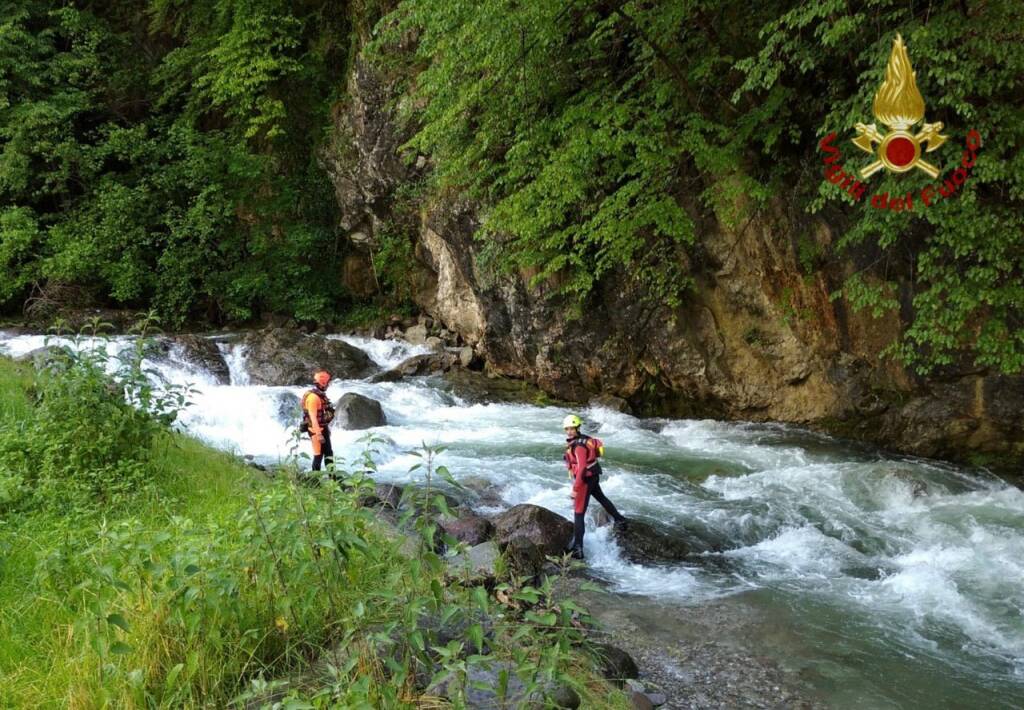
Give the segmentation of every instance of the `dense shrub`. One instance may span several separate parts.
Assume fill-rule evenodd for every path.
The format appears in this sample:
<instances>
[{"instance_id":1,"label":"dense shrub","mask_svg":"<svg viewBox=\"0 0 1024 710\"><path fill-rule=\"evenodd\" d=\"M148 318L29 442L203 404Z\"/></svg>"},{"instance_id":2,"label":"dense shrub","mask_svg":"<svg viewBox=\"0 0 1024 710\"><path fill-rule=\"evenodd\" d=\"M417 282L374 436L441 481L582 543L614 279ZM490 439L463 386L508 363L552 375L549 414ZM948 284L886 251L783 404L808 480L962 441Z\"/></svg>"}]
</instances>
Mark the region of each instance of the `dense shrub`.
<instances>
[{"instance_id":1,"label":"dense shrub","mask_svg":"<svg viewBox=\"0 0 1024 710\"><path fill-rule=\"evenodd\" d=\"M188 389L174 386L155 388L142 367L147 341L141 337L120 355L109 355L104 338L77 338L69 344L51 348L45 356L45 365L37 372L30 418L0 423L0 511L17 506L37 505L58 510L89 509L114 505L146 485L150 474L148 467L155 439L168 430L188 397Z\"/></svg>"}]
</instances>

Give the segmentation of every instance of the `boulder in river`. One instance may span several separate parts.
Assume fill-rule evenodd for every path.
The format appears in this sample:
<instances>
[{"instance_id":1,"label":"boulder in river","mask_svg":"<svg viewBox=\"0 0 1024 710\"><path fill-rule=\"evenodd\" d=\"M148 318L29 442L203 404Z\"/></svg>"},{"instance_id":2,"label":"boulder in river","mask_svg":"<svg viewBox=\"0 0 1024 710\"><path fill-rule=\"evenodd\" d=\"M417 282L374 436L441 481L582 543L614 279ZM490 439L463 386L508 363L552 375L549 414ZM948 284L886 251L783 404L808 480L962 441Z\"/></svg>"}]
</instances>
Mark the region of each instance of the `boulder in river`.
<instances>
[{"instance_id":1,"label":"boulder in river","mask_svg":"<svg viewBox=\"0 0 1024 710\"><path fill-rule=\"evenodd\" d=\"M403 493L403 487L393 484L377 484L375 487L375 496L380 502L382 506L395 510L399 509Z\"/></svg>"},{"instance_id":2,"label":"boulder in river","mask_svg":"<svg viewBox=\"0 0 1024 710\"><path fill-rule=\"evenodd\" d=\"M625 399L609 394L602 394L591 398L588 403L592 407L601 407L627 414L632 414L632 409Z\"/></svg>"},{"instance_id":3,"label":"boulder in river","mask_svg":"<svg viewBox=\"0 0 1024 710\"><path fill-rule=\"evenodd\" d=\"M271 385L307 385L311 383L313 373L321 368L330 372L333 378L352 379L367 377L375 370L375 366L367 354L354 346L339 340L328 339L318 335L307 335L291 329L275 328L270 330L256 331L247 334L241 341L245 345L249 373L252 384Z\"/></svg>"},{"instance_id":4,"label":"boulder in river","mask_svg":"<svg viewBox=\"0 0 1024 710\"><path fill-rule=\"evenodd\" d=\"M447 372L459 364L459 359L457 354L442 350L438 352L416 355L405 360L390 370L373 376L370 381L375 383L380 382L396 382L408 376L422 376Z\"/></svg>"},{"instance_id":5,"label":"boulder in river","mask_svg":"<svg viewBox=\"0 0 1024 710\"><path fill-rule=\"evenodd\" d=\"M465 491L469 493L476 506L480 506L500 508L504 505L502 494L502 488L489 479L482 476L471 475L460 479L460 483Z\"/></svg>"},{"instance_id":6,"label":"boulder in river","mask_svg":"<svg viewBox=\"0 0 1024 710\"><path fill-rule=\"evenodd\" d=\"M448 560L449 576L472 581L493 579L495 575L495 568L500 552L497 544L491 540L472 547L468 550L452 557Z\"/></svg>"},{"instance_id":7,"label":"boulder in river","mask_svg":"<svg viewBox=\"0 0 1024 710\"><path fill-rule=\"evenodd\" d=\"M301 403L301 397L291 392L285 391L274 392L271 396L274 406L274 417L277 422L287 426L293 426L297 427L302 420Z\"/></svg>"},{"instance_id":8,"label":"boulder in river","mask_svg":"<svg viewBox=\"0 0 1024 710\"><path fill-rule=\"evenodd\" d=\"M445 532L459 541L471 545L475 545L485 542L494 535L494 526L491 521L467 511L460 511L460 516L441 519L440 525Z\"/></svg>"},{"instance_id":9,"label":"boulder in river","mask_svg":"<svg viewBox=\"0 0 1024 710\"><path fill-rule=\"evenodd\" d=\"M639 671L635 661L629 653L613 645L601 643L594 646L594 651L601 666L604 677L615 682L620 686L628 679L634 679L638 677Z\"/></svg>"},{"instance_id":10,"label":"boulder in river","mask_svg":"<svg viewBox=\"0 0 1024 710\"><path fill-rule=\"evenodd\" d=\"M208 338L193 334L180 334L172 337L171 342L182 348L184 359L188 362L198 366L203 370L211 375L218 384L230 384L230 374L228 366L216 342Z\"/></svg>"},{"instance_id":11,"label":"boulder in river","mask_svg":"<svg viewBox=\"0 0 1024 710\"><path fill-rule=\"evenodd\" d=\"M514 539L523 538L539 547L545 555L559 556L563 553L573 533L572 523L561 516L547 509L529 504L520 504L492 518L496 532L495 538L500 546L505 547Z\"/></svg>"},{"instance_id":12,"label":"boulder in river","mask_svg":"<svg viewBox=\"0 0 1024 710\"><path fill-rule=\"evenodd\" d=\"M60 345L47 345L30 351L16 358L16 361L30 363L36 371L41 371L55 366L60 370L62 365L67 364L72 353L71 349L66 346Z\"/></svg>"},{"instance_id":13,"label":"boulder in river","mask_svg":"<svg viewBox=\"0 0 1024 710\"><path fill-rule=\"evenodd\" d=\"M642 520L630 517L628 525L624 528L616 528L615 537L626 558L635 563L647 564L654 563L671 563L683 561L695 553L701 551L702 545L695 546L690 542L674 535L660 531L652 525Z\"/></svg>"},{"instance_id":14,"label":"boulder in river","mask_svg":"<svg viewBox=\"0 0 1024 710\"><path fill-rule=\"evenodd\" d=\"M510 573L519 577L530 578L538 576L543 569L546 560L544 553L539 546L522 537L512 538L504 550L505 560Z\"/></svg>"},{"instance_id":15,"label":"boulder in river","mask_svg":"<svg viewBox=\"0 0 1024 710\"><path fill-rule=\"evenodd\" d=\"M386 419L379 402L359 394L350 392L342 396L335 405L336 413L335 422L337 426L349 430L357 430L387 425Z\"/></svg>"}]
</instances>

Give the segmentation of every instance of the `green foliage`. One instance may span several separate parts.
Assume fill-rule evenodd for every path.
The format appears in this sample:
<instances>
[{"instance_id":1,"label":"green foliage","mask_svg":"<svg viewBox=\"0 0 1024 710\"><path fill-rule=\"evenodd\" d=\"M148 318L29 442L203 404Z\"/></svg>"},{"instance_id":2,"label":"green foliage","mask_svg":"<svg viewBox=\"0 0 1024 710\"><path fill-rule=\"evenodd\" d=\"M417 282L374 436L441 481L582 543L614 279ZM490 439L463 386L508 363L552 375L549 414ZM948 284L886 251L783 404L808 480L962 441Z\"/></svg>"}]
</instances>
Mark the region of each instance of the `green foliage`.
<instances>
[{"instance_id":1,"label":"green foliage","mask_svg":"<svg viewBox=\"0 0 1024 710\"><path fill-rule=\"evenodd\" d=\"M1024 53L1018 4L1005 0L981 4L879 1L864 6L836 0L813 4L712 2L602 3L586 0L521 7L494 0L438 4L422 0L404 0L380 25L370 49L380 64L406 74L413 98L400 106L416 130L407 147L435 154L435 188L465 190L488 207L479 237L494 264L523 271L552 290L581 301L602 279L638 283L655 299L673 304L688 285L686 253L696 237L695 213L712 214L726 233L742 227L777 195L844 228L828 254L800 253L804 270L849 257L870 260L871 272L894 292L906 283L912 292L913 314L893 352L922 371L951 362L965 351L979 364L1011 372L1024 370L1024 316L1022 312L1024 164L1019 148L1024 138L1024 117L1019 99ZM930 121L943 120L952 139L936 156L945 174L958 164L967 130L978 129L986 143L962 195L911 213L864 209L821 180L817 142L830 131L852 138L854 122L871 122L871 100L882 79L895 32L907 40ZM897 195L919 190L931 181L921 174L873 178L871 190ZM844 294L854 307L892 306L853 281ZM415 52L407 58L394 47L415 36ZM841 141L851 168L859 157L851 143Z\"/></svg>"},{"instance_id":2,"label":"green foliage","mask_svg":"<svg viewBox=\"0 0 1024 710\"><path fill-rule=\"evenodd\" d=\"M586 611L554 591L564 580L507 580L490 593L485 586L462 586L446 578L443 560L426 545L409 558L399 552L402 537L389 532L361 502L374 485L361 471L374 471L372 445L353 468L313 486L288 463L273 480L251 480L251 470L178 435L174 446L161 449L162 464L151 499L121 517L68 518L37 513L17 518L15 527L0 526L0 550L6 573L0 580L0 668L5 676L5 699L20 705L46 706L67 698L84 706L151 707L226 706L234 702L264 704L276 692L284 707L415 707L424 683L451 678L456 707L472 668L499 663L533 692L559 680L577 689L586 706L625 707L622 697L596 678L593 667L583 655ZM450 478L434 461L439 449L423 450L431 477ZM456 641L442 640L440 630L461 630ZM416 527L426 533L433 520L428 514ZM53 634L56 625L69 633Z\"/></svg>"},{"instance_id":3,"label":"green foliage","mask_svg":"<svg viewBox=\"0 0 1024 710\"><path fill-rule=\"evenodd\" d=\"M330 121L329 108L341 83L332 78L349 52L346 8L330 2L137 0L120 4L71 3L55 9L51 2L0 2L0 223L0 269L8 275L0 289L0 304L19 305L30 286L54 281L87 285L98 298L117 304L156 308L166 321L179 324L187 318L245 319L266 310L292 314L301 319L327 319L341 295L334 273L338 261L332 192L314 153Z\"/></svg>"},{"instance_id":4,"label":"green foliage","mask_svg":"<svg viewBox=\"0 0 1024 710\"><path fill-rule=\"evenodd\" d=\"M576 4L538 4L513 8L501 2L452 2L440 13L435 3L407 0L380 27L382 31L369 50L382 64L395 59L389 50L400 37L415 30L419 39L409 65L424 68L410 85L415 100L402 102L404 119L415 121L419 129L406 147L434 154L439 168L433 176L434 189L458 188L490 205L477 236L484 241L484 258L504 269L525 269L534 283L555 282L554 291L582 302L601 278L617 270L659 298L675 304L688 282L679 267L679 252L694 240L694 226L678 198L679 177L689 159L706 148L698 132L686 130L688 121L672 73L662 71L651 47L676 31L679 13L666 7L641 12L633 19Z\"/></svg>"},{"instance_id":5,"label":"green foliage","mask_svg":"<svg viewBox=\"0 0 1024 710\"><path fill-rule=\"evenodd\" d=\"M128 351L117 356L109 354L106 340L94 333L90 336L80 335L50 350L43 368L38 370L34 387L36 395L29 417L12 419L0 423L0 513L34 505L65 512L94 510L120 504L148 485L150 456L154 442L173 422L189 396L188 388L171 385L155 389L142 366L148 340L140 336Z\"/></svg>"},{"instance_id":6,"label":"green foliage","mask_svg":"<svg viewBox=\"0 0 1024 710\"><path fill-rule=\"evenodd\" d=\"M951 141L929 157L947 175L960 163L967 131L976 129L985 141L970 179L956 197L925 207L919 203L915 212L895 213L858 206L843 209L855 217L839 242L839 248L871 253L878 281L869 286L860 273L842 292L855 307L870 308L876 314L899 307L892 295L907 281L912 289L913 320L891 351L920 372L955 362L966 351L977 364L1010 373L1024 370L1024 301L1020 283L1024 270L1024 164L1019 148L1024 138L1024 114L1019 100L1020 78L1024 73L1024 41L1017 3L1002 1L980 5L877 2L861 7L836 0L777 11L775 18L761 26L759 51L738 63L746 78L734 97L781 98L767 119L778 127L787 162L814 161L808 149L831 130L852 139L854 122L872 122L871 101L881 82L895 33L900 32L908 45L919 88L926 101L926 121L943 121ZM834 214L832 205L844 199L814 173L795 187L810 210ZM916 171L908 175L872 179L869 194L916 192L935 181ZM840 142L846 164L858 168L859 152L846 140Z\"/></svg>"}]
</instances>

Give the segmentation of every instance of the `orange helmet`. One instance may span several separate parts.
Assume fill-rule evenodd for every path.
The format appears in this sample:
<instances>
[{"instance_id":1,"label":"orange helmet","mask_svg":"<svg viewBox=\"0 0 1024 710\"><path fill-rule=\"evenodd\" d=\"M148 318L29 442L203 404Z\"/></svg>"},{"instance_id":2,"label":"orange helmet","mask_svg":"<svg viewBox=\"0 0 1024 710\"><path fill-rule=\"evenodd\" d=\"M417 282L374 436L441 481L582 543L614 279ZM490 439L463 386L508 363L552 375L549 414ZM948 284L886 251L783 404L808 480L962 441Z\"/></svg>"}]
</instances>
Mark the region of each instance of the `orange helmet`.
<instances>
[{"instance_id":1,"label":"orange helmet","mask_svg":"<svg viewBox=\"0 0 1024 710\"><path fill-rule=\"evenodd\" d=\"M315 373L313 378L314 382L322 388L326 388L331 378L330 373L325 370L320 370Z\"/></svg>"}]
</instances>

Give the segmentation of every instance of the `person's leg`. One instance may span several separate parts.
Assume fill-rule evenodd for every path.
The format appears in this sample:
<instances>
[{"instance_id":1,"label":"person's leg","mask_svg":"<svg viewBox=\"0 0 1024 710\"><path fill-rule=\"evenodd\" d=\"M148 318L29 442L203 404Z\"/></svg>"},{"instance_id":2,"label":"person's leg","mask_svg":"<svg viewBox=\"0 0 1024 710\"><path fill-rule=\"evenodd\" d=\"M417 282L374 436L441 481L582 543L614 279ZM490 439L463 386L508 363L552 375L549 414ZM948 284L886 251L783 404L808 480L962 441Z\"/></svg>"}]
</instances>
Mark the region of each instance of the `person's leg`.
<instances>
[{"instance_id":1,"label":"person's leg","mask_svg":"<svg viewBox=\"0 0 1024 710\"><path fill-rule=\"evenodd\" d=\"M315 471L320 471L323 458L322 445L314 434L311 431L309 435L310 437L313 451L312 470Z\"/></svg>"},{"instance_id":2,"label":"person's leg","mask_svg":"<svg viewBox=\"0 0 1024 710\"><path fill-rule=\"evenodd\" d=\"M574 513L574 534L572 543L569 550L573 557L579 559L583 559L583 540L585 532L585 515L581 513Z\"/></svg>"},{"instance_id":3,"label":"person's leg","mask_svg":"<svg viewBox=\"0 0 1024 710\"><path fill-rule=\"evenodd\" d=\"M330 471L333 466L334 462L334 456L330 432L328 429L324 429L324 442L321 448L324 462L324 464Z\"/></svg>"},{"instance_id":4,"label":"person's leg","mask_svg":"<svg viewBox=\"0 0 1024 710\"><path fill-rule=\"evenodd\" d=\"M597 500L615 521L620 522L625 519L610 500L604 495L599 484L599 477L595 476L588 484L588 491L590 496Z\"/></svg>"},{"instance_id":5,"label":"person's leg","mask_svg":"<svg viewBox=\"0 0 1024 710\"><path fill-rule=\"evenodd\" d=\"M583 501L575 501L574 512L574 532L573 541L570 547L570 551L575 559L583 559L583 541L585 533L585 514L589 504L590 492L589 484L584 490Z\"/></svg>"}]
</instances>

